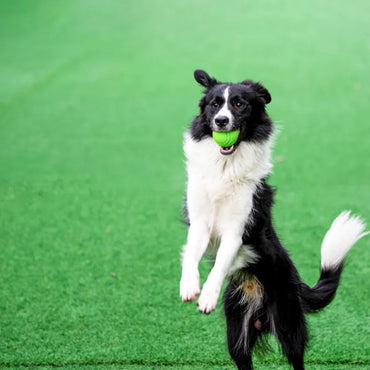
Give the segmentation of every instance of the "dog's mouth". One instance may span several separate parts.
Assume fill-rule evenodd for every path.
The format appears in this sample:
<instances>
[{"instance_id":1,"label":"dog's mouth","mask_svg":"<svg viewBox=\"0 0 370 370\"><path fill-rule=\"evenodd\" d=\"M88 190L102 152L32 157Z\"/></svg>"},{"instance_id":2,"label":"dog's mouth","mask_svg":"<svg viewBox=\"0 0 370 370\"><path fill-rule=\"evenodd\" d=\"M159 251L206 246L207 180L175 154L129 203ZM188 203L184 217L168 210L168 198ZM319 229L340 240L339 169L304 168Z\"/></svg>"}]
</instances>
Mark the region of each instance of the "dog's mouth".
<instances>
[{"instance_id":1,"label":"dog's mouth","mask_svg":"<svg viewBox=\"0 0 370 370\"><path fill-rule=\"evenodd\" d=\"M237 132L237 137L235 141L236 142L233 142L234 140L231 141L232 145L226 146L224 146L220 143L217 144L220 146L220 153L223 155L229 155L233 154L236 150L240 142L240 135L241 137L240 129L238 129ZM236 132L235 130L234 132Z\"/></svg>"},{"instance_id":2,"label":"dog's mouth","mask_svg":"<svg viewBox=\"0 0 370 370\"><path fill-rule=\"evenodd\" d=\"M227 147L220 147L220 153L224 155L229 155L234 153L236 149L236 144L231 145L233 146Z\"/></svg>"}]
</instances>

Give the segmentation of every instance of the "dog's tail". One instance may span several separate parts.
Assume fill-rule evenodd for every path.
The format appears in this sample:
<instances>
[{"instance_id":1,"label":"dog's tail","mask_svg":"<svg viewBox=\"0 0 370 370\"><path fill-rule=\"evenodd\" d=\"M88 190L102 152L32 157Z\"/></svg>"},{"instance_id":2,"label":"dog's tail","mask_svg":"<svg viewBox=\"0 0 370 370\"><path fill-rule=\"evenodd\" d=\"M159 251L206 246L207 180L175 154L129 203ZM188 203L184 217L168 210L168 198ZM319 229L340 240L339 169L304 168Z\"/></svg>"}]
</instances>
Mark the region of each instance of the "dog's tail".
<instances>
[{"instance_id":1,"label":"dog's tail","mask_svg":"<svg viewBox=\"0 0 370 370\"><path fill-rule=\"evenodd\" d=\"M352 246L361 238L370 232L364 232L366 226L362 220L356 216L351 216L349 211L344 211L334 220L330 228L324 237L321 248L321 271L320 278L316 285L311 288L302 282L302 287L301 296L303 305L305 312L315 312L327 306L333 299L339 284L341 274L343 267L343 262L346 255Z\"/></svg>"}]
</instances>

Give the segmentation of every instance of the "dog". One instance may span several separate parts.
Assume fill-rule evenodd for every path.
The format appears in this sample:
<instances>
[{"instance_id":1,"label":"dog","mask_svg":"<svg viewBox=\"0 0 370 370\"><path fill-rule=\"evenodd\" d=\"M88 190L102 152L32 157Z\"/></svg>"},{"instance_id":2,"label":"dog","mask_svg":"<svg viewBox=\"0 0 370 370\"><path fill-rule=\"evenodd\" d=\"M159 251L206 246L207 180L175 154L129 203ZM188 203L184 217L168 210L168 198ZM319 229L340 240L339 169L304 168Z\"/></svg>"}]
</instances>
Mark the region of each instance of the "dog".
<instances>
[{"instance_id":1,"label":"dog","mask_svg":"<svg viewBox=\"0 0 370 370\"><path fill-rule=\"evenodd\" d=\"M322 241L320 278L315 286L310 287L302 281L288 253L281 244L273 226L271 212L274 193L267 180L272 168L270 157L274 134L274 125L264 108L271 100L270 93L262 84L248 80L238 83L222 83L202 70L195 70L194 79L206 89L199 103L200 113L195 117L189 129L184 133L184 149L187 173L187 188L184 212L188 227L187 241L182 252L182 273L180 283L180 296L183 302L194 301L199 295L197 306L201 313L208 314L215 310L224 280L228 278L229 282L225 291L223 301L227 327L227 341L230 354L239 369L252 369L252 351L255 345L263 342L264 334L271 333L276 336L288 361L295 370L304 369L304 352L308 339L305 314L319 311L332 301L338 287L344 259L349 250L365 233L365 225L361 219L347 211L343 212L335 219ZM206 250L216 250L214 264L201 290L198 265ZM221 147L212 138L213 131L238 131L238 140L230 147Z\"/></svg>"}]
</instances>

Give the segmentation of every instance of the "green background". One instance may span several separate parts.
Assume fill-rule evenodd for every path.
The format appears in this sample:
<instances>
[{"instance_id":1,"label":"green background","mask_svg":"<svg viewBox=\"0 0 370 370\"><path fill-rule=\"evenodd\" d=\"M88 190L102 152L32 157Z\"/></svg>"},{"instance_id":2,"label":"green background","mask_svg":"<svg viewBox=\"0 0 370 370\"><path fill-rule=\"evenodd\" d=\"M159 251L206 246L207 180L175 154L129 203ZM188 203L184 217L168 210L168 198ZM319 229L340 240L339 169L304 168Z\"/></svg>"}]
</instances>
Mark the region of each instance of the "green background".
<instances>
[{"instance_id":1,"label":"green background","mask_svg":"<svg viewBox=\"0 0 370 370\"><path fill-rule=\"evenodd\" d=\"M185 305L179 300L180 251L187 235L181 211L186 180L182 150L182 134L196 113L201 89L192 78L193 69L202 68L222 81L239 81L249 78L265 84L273 98L267 109L279 128L273 155L275 167L269 182L278 188L274 213L276 228L306 282L313 285L318 278L321 240L334 217L345 208L370 219L369 185L370 1L204 1L133 1L1 1L0 6L0 367L38 366L42 367L155 369L161 367L180 369L234 369L225 346L225 326L221 307L208 317L198 314L195 303ZM335 302L322 313L309 317L311 340L306 357L307 369L370 369L369 274L369 238L364 238L351 250ZM257 369L289 369L278 350L256 361ZM210 267L206 260L200 265L203 282Z\"/></svg>"}]
</instances>

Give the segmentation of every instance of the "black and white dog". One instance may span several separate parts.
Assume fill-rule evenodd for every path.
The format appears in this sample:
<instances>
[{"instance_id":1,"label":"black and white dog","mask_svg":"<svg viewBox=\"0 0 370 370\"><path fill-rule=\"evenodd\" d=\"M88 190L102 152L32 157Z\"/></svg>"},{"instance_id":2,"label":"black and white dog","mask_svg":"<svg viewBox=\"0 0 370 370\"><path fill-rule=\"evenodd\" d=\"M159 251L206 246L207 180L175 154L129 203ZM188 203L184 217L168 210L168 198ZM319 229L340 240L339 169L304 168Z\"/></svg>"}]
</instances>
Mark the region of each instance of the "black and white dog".
<instances>
[{"instance_id":1,"label":"black and white dog","mask_svg":"<svg viewBox=\"0 0 370 370\"><path fill-rule=\"evenodd\" d=\"M199 103L200 113L193 121L190 130L185 133L184 144L188 177L185 213L189 226L187 242L183 249L180 288L181 299L186 302L195 300L200 292L198 307L200 312L207 314L215 310L222 285L227 276L230 280L224 295L224 306L227 323L227 335L229 351L239 369L252 369L252 348L265 333L273 333L281 343L283 352L295 369L304 369L304 352L307 341L307 332L304 314L322 309L332 301L337 290L345 256L354 243L364 235L365 224L357 217L351 216L349 212L343 212L334 221L324 238L321 249L321 274L318 282L312 289L302 281L286 250L282 246L272 225L271 212L273 201L273 189L265 182L272 168L270 160L272 141L274 130L273 124L265 110L265 105L272 101L269 92L261 84L248 80L238 83L222 83L211 77L204 71L196 70L194 74L196 81L206 88ZM202 256L209 249L217 250L214 265L201 291L198 265ZM228 148L219 147L212 138L212 131L227 131L238 130L238 141Z\"/></svg>"}]
</instances>

